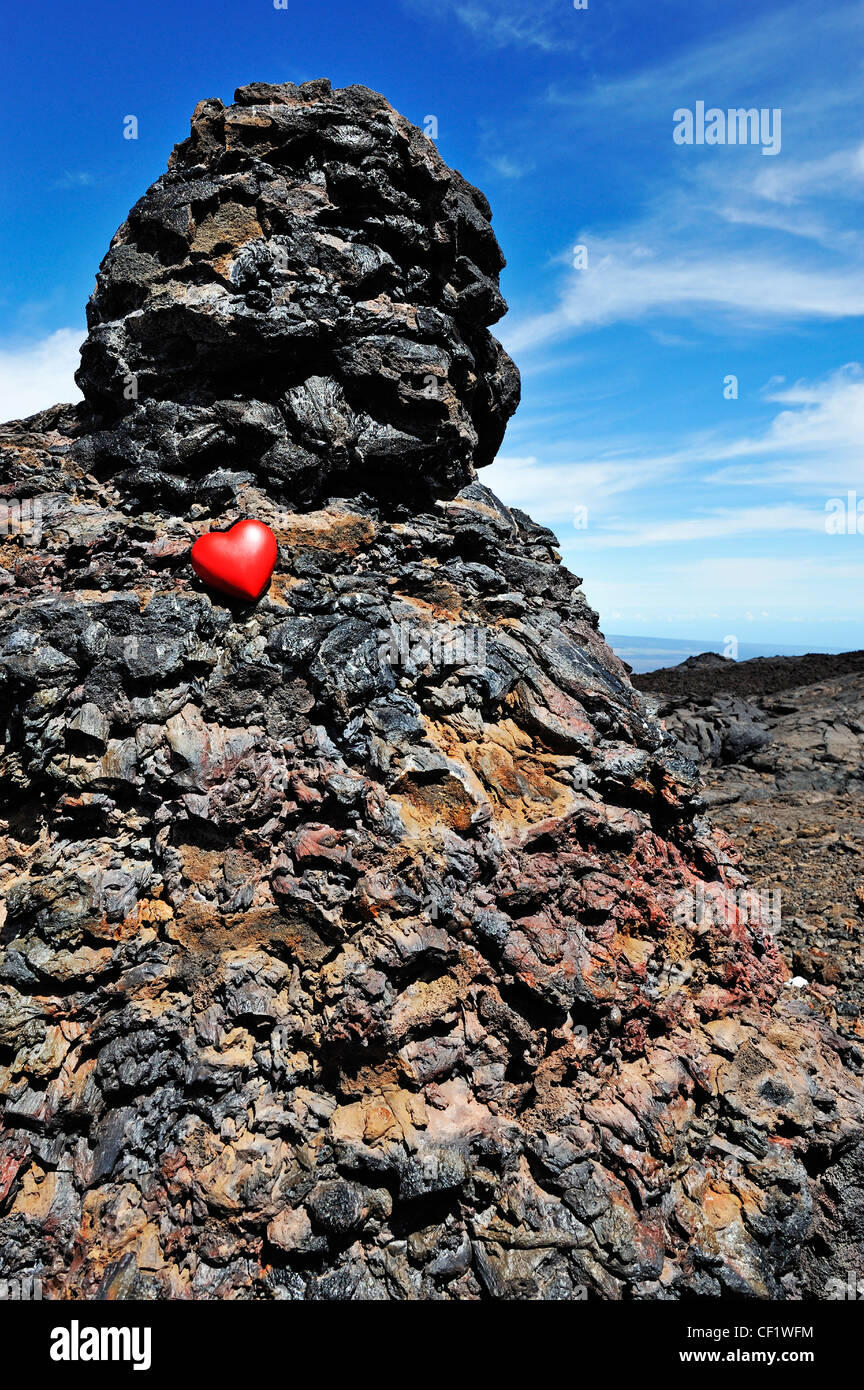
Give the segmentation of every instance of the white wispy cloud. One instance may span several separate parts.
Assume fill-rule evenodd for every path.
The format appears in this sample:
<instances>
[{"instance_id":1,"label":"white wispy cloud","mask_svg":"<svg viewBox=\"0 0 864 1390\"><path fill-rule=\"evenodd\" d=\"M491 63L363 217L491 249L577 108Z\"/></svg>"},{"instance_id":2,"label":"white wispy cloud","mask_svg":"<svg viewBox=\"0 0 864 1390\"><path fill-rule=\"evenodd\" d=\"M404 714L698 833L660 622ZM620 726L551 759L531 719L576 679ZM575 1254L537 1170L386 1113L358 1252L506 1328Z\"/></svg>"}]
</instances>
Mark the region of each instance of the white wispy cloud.
<instances>
[{"instance_id":1,"label":"white wispy cloud","mask_svg":"<svg viewBox=\"0 0 864 1390\"><path fill-rule=\"evenodd\" d=\"M482 481L496 492L508 505L522 508L546 524L564 527L572 524L577 507L587 508L589 515L596 516L608 511L610 500L652 485L674 470L678 456L674 455L664 461L655 456L622 455L618 458L612 449L598 447L597 454L605 453L606 457L595 457L584 460L541 459L536 456L499 456L491 466L482 472Z\"/></svg>"},{"instance_id":2,"label":"white wispy cloud","mask_svg":"<svg viewBox=\"0 0 864 1390\"><path fill-rule=\"evenodd\" d=\"M742 93L734 105L778 105L776 94L809 116L811 124L827 112L847 108L860 83L858 55L864 32L864 3L855 0L842 6L810 10L803 24L800 9L795 3L767 14L757 12L750 21L720 25L717 36L679 48L672 57L595 82L588 91L557 86L549 92L553 102L579 110L614 111L622 124L632 128L633 123L648 120L659 103L679 105L678 95L708 100L709 105L726 103L726 93ZM752 100L752 94L762 91L765 100Z\"/></svg>"},{"instance_id":3,"label":"white wispy cloud","mask_svg":"<svg viewBox=\"0 0 864 1390\"><path fill-rule=\"evenodd\" d=\"M864 143L850 139L849 113L859 105L860 73L854 55L864 36L864 3L811 14L803 30L792 7L724 28L720 35L679 50L669 59L604 79L553 86L547 95L550 137L537 157L565 159L568 145L590 146L633 189L631 216L616 209L614 228L604 225L602 210L573 230L572 244L550 248L550 259L566 266L552 301L502 327L510 352L532 353L544 344L617 323L650 322L655 333L667 320L688 321L704 331L721 331L731 323L770 332L796 322L839 321L864 314L864 237L861 232L861 203L864 198ZM781 157L766 160L747 147L683 148L672 145L673 113L681 105L692 107L698 98L712 105L782 107L784 136ZM517 116L513 124L511 158L517 163L533 133ZM572 247L581 242L589 249L588 269L569 269Z\"/></svg>"},{"instance_id":4,"label":"white wispy cloud","mask_svg":"<svg viewBox=\"0 0 864 1390\"><path fill-rule=\"evenodd\" d=\"M51 185L58 190L66 190L91 187L95 185L96 181L94 175L87 171L67 171Z\"/></svg>"},{"instance_id":5,"label":"white wispy cloud","mask_svg":"<svg viewBox=\"0 0 864 1390\"><path fill-rule=\"evenodd\" d=\"M831 149L827 137L817 157L786 155L776 166L733 170L727 165L704 164L699 171L699 187L691 187L696 203L711 210L730 227L750 227L766 233L779 233L793 245L795 241L813 241L834 256L837 264L844 264L842 257L859 266L864 256L864 241L860 229L860 206L864 198L864 143Z\"/></svg>"},{"instance_id":6,"label":"white wispy cloud","mask_svg":"<svg viewBox=\"0 0 864 1390\"><path fill-rule=\"evenodd\" d=\"M509 179L520 179L530 172L530 166L516 161L508 155L488 156L487 162L492 170L502 178Z\"/></svg>"},{"instance_id":7,"label":"white wispy cloud","mask_svg":"<svg viewBox=\"0 0 864 1390\"><path fill-rule=\"evenodd\" d=\"M804 492L823 495L827 486L841 489L864 484L864 370L859 363L850 363L818 381L799 381L791 384L773 383L764 393L766 401L784 406L761 434L733 439L712 455L716 461L728 461L729 465L713 474L709 481L745 485L792 485ZM759 460L757 470L750 465L736 466L736 460Z\"/></svg>"},{"instance_id":8,"label":"white wispy cloud","mask_svg":"<svg viewBox=\"0 0 864 1390\"><path fill-rule=\"evenodd\" d=\"M501 330L509 352L518 353L572 333L620 322L667 316L705 319L705 314L735 316L738 326L787 323L799 319L835 320L864 315L864 266L850 268L783 263L765 254L723 251L718 244L692 253L667 237L664 241L645 231L602 238L584 232L576 239L589 247L589 268L571 272L554 307Z\"/></svg>"},{"instance_id":9,"label":"white wispy cloud","mask_svg":"<svg viewBox=\"0 0 864 1390\"><path fill-rule=\"evenodd\" d=\"M79 363L79 352L83 334L71 328L61 328L42 339L19 346L0 345L0 420L5 421L28 416L57 403L78 401L82 395L74 381L74 375Z\"/></svg>"},{"instance_id":10,"label":"white wispy cloud","mask_svg":"<svg viewBox=\"0 0 864 1390\"><path fill-rule=\"evenodd\" d=\"M834 197L838 195L860 199L864 191L864 143L828 152L817 158L795 160L771 167L759 167L752 180L752 191L761 198L789 206L800 204L802 200L827 192Z\"/></svg>"},{"instance_id":11,"label":"white wispy cloud","mask_svg":"<svg viewBox=\"0 0 864 1390\"><path fill-rule=\"evenodd\" d=\"M592 524L580 543L591 548L673 544L699 539L731 539L743 535L824 530L825 499L864 486L864 367L852 362L814 381L770 382L762 394L767 406L781 406L761 428L745 435L714 431L688 435L666 451L642 448L619 440L593 440L582 458L501 455L482 477L507 502L566 532L579 506L587 506ZM776 495L768 501L710 508L704 505L684 514L684 485L703 489L760 488ZM649 515L635 521L614 513L615 499L633 493L642 495L655 514L661 497L679 514L659 521Z\"/></svg>"},{"instance_id":12,"label":"white wispy cloud","mask_svg":"<svg viewBox=\"0 0 864 1390\"><path fill-rule=\"evenodd\" d=\"M535 48L545 53L574 48L582 36L577 29L578 16L574 22L574 8L567 0L538 0L528 5L519 0L500 0L496 3L489 3L485 0L440 0L435 8L440 14L451 15L464 26L484 45L495 48L504 48L510 46ZM412 8L417 9L417 0L412 0Z\"/></svg>"},{"instance_id":13,"label":"white wispy cloud","mask_svg":"<svg viewBox=\"0 0 864 1390\"><path fill-rule=\"evenodd\" d=\"M778 504L774 505L717 509L697 515L657 522L626 518L617 522L614 531L608 528L598 535L587 533L580 542L581 548L627 548L662 545L667 547L695 541L726 539L738 540L746 537L808 532L825 533L825 512L814 507Z\"/></svg>"}]
</instances>

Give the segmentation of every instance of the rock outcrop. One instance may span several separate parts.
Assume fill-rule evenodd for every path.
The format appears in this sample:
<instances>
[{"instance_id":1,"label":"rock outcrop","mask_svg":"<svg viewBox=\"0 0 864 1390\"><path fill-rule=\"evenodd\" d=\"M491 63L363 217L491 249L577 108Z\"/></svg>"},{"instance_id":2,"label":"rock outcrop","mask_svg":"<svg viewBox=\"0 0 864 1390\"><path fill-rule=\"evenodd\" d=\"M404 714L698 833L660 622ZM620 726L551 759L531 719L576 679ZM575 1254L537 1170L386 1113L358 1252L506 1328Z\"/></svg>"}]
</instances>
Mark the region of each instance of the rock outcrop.
<instances>
[{"instance_id":1,"label":"rock outcrop","mask_svg":"<svg viewBox=\"0 0 864 1390\"><path fill-rule=\"evenodd\" d=\"M821 1296L831 1276L862 1271L862 1054L787 987L769 926L752 907L733 846L702 819L695 775L605 644L576 579L561 566L552 534L497 500L474 475L493 455L518 394L518 376L487 327L503 311L488 206L380 96L318 84L242 88L232 106L203 102L167 173L134 208L101 268L80 375L87 402L4 427L2 488L16 526L1 547L0 667L6 722L0 780L5 917L0 938L0 1264L8 1275L42 1270L46 1298L541 1299ZM193 539L249 515L270 524L280 545L276 573L259 603L236 604L206 590L187 564Z\"/></svg>"},{"instance_id":2,"label":"rock outcrop","mask_svg":"<svg viewBox=\"0 0 864 1390\"><path fill-rule=\"evenodd\" d=\"M238 472L265 485L269 498L291 505L373 489L403 500L455 491L494 458L519 396L519 376L501 345L486 331L506 310L497 282L503 263L484 196L443 163L434 145L375 93L357 86L333 94L327 81L296 88L253 84L238 91L234 106L204 100L195 110L189 139L175 148L166 174L137 202L102 263L91 303L78 383L105 423L82 443L80 454L98 475L112 474L126 494L178 508L227 497Z\"/></svg>"}]
</instances>

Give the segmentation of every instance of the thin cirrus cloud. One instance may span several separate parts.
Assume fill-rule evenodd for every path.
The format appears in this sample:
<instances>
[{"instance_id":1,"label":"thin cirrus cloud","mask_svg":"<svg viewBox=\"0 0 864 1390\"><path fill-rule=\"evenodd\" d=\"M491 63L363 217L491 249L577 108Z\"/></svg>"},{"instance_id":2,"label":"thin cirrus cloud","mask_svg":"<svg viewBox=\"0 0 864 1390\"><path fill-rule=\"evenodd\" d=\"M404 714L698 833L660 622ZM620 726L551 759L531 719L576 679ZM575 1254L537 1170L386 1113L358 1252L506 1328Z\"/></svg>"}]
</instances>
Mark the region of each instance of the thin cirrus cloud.
<instances>
[{"instance_id":1,"label":"thin cirrus cloud","mask_svg":"<svg viewBox=\"0 0 864 1390\"><path fill-rule=\"evenodd\" d=\"M790 385L775 383L764 392L766 401L784 406L761 436L733 439L713 456L718 461L728 460L731 465L713 474L710 480L726 484L793 484L805 491L823 495L827 485L840 489L864 484L864 370L859 363L850 363L817 382L799 381ZM745 467L736 467L733 461L748 458L767 460L767 467L761 462L756 476Z\"/></svg>"},{"instance_id":2,"label":"thin cirrus cloud","mask_svg":"<svg viewBox=\"0 0 864 1390\"><path fill-rule=\"evenodd\" d=\"M864 143L829 150L827 141L817 158L785 158L780 164L751 166L747 172L724 163L702 165L697 180L691 179L687 194L703 215L718 218L732 228L752 228L765 233L780 233L788 248L801 255L800 241L813 241L829 253L846 257L853 274L860 271L864 242L860 229L860 205L864 197Z\"/></svg>"},{"instance_id":3,"label":"thin cirrus cloud","mask_svg":"<svg viewBox=\"0 0 864 1390\"><path fill-rule=\"evenodd\" d=\"M642 523L626 520L618 524L617 529L598 535L587 534L579 543L583 549L604 548L628 548L659 545L666 546L706 540L733 539L782 533L825 533L825 512L816 508L791 505L767 505L747 508L719 509L699 515L659 522Z\"/></svg>"},{"instance_id":4,"label":"thin cirrus cloud","mask_svg":"<svg viewBox=\"0 0 864 1390\"><path fill-rule=\"evenodd\" d=\"M498 175L530 164L535 201L520 208L516 257L506 283L512 312L497 331L524 373L523 409L509 430L509 447L482 476L501 497L553 527L592 601L615 613L619 632L631 621L657 628L674 619L683 634L761 613L768 640L775 621L799 622L815 650L832 618L860 622L860 537L826 532L825 500L863 490L864 380L853 335L864 312L864 155L859 120L863 0L802 11L792 3L689 13L661 44L649 38L644 5L593 6L576 20L566 0L554 20L548 7L442 0L444 10L490 47L533 47L532 71L543 62L547 79L511 108L497 112L483 154L504 159ZM782 150L769 159L756 147L680 147L673 142L674 111L702 100L707 106L782 109ZM730 370L743 382L739 405L718 408L721 381ZM588 250L588 268L574 266L573 248L581 242ZM662 17L673 21L680 4L659 0ZM578 38L577 47L556 59L554 49ZM612 31L613 18L624 21L627 36Z\"/></svg>"},{"instance_id":5,"label":"thin cirrus cloud","mask_svg":"<svg viewBox=\"0 0 864 1390\"><path fill-rule=\"evenodd\" d=\"M825 162L835 173L829 185L814 161L789 162L780 173L753 173L726 162L665 180L654 193L646 215L605 235L583 227L572 240L587 247L588 267L570 270L560 284L554 304L505 326L502 336L510 352L525 352L574 334L621 323L667 319L697 320L701 329L735 325L769 329L797 321L839 321L864 315L864 242L858 229L864 189L864 147L854 146L826 155ZM801 240L816 243L819 249L802 254ZM558 262L570 261L571 248L560 248Z\"/></svg>"},{"instance_id":6,"label":"thin cirrus cloud","mask_svg":"<svg viewBox=\"0 0 864 1390\"><path fill-rule=\"evenodd\" d=\"M518 48L534 48L546 54L574 48L583 36L572 25L573 8L569 0L536 0L528 6L520 0L501 0L495 4L485 3L481 0L442 0L437 7L438 13L455 17L483 46L498 49L514 46Z\"/></svg>"},{"instance_id":7,"label":"thin cirrus cloud","mask_svg":"<svg viewBox=\"0 0 864 1390\"><path fill-rule=\"evenodd\" d=\"M500 456L483 477L507 502L533 512L550 525L567 527L579 506L586 506L593 522L580 544L593 548L682 543L694 539L732 539L740 535L824 531L826 498L864 487L864 367L852 362L818 380L790 383L770 382L762 394L766 405L781 407L761 429L748 435L693 434L666 451L633 448L619 441L595 440L584 459L544 458L540 455ZM783 488L781 499L714 508L699 507L668 519L623 520L614 512L615 500L623 494L641 494L646 507L663 496L681 512L684 503L669 501L669 489L696 482L701 488Z\"/></svg>"},{"instance_id":8,"label":"thin cirrus cloud","mask_svg":"<svg viewBox=\"0 0 864 1390\"><path fill-rule=\"evenodd\" d=\"M718 34L681 48L668 60L640 67L605 79L601 76L589 89L552 86L549 99L558 106L570 106L581 116L612 111L631 132L635 123L645 123L660 106L686 104L703 97L722 105L727 95L760 88L772 97L770 104L794 108L806 113L812 126L822 115L847 107L860 82L857 56L864 33L864 2L856 0L844 6L810 10L802 24L800 8L795 4L757 15L747 22L720 22ZM682 102L675 100L676 94L688 98Z\"/></svg>"},{"instance_id":9,"label":"thin cirrus cloud","mask_svg":"<svg viewBox=\"0 0 864 1390\"><path fill-rule=\"evenodd\" d=\"M705 482L769 485L774 482L795 483L805 490L823 494L827 485L845 488L864 481L864 369L860 363L850 363L816 381L770 382L761 395L766 404L784 406L759 433L726 438L704 434L686 439L676 451L629 459L638 476L647 473L654 479L684 470L689 473L703 465L729 465L703 474ZM743 460L758 462L757 472L748 463L738 466ZM628 460L622 454L618 466Z\"/></svg>"},{"instance_id":10,"label":"thin cirrus cloud","mask_svg":"<svg viewBox=\"0 0 864 1390\"><path fill-rule=\"evenodd\" d=\"M791 207L816 194L834 196L861 197L864 190L864 143L837 149L819 158L799 160L785 165L759 168L752 181L753 193L770 201Z\"/></svg>"},{"instance_id":11,"label":"thin cirrus cloud","mask_svg":"<svg viewBox=\"0 0 864 1390\"><path fill-rule=\"evenodd\" d=\"M94 175L87 171L66 171L61 177L54 181L52 187L57 190L68 190L93 187L97 183Z\"/></svg>"},{"instance_id":12,"label":"thin cirrus cloud","mask_svg":"<svg viewBox=\"0 0 864 1390\"><path fill-rule=\"evenodd\" d=\"M544 460L535 455L500 455L482 475L482 480L511 505L521 507L546 522L557 525L571 520L577 507L586 507L594 515L608 505L609 499L650 486L662 476L673 473L677 460L676 454L665 460L658 457L616 456L608 449L598 448L597 454L605 452L608 456L579 461Z\"/></svg>"},{"instance_id":13,"label":"thin cirrus cloud","mask_svg":"<svg viewBox=\"0 0 864 1390\"><path fill-rule=\"evenodd\" d=\"M554 307L516 323L501 335L510 352L523 352L572 333L651 316L698 317L703 324L706 311L736 317L751 324L786 322L800 318L841 319L864 314L864 266L854 272L841 268L817 268L781 264L768 256L702 254L694 256L668 245L661 249L643 237L592 238L583 234L579 239L589 247L590 269L573 272Z\"/></svg>"},{"instance_id":14,"label":"thin cirrus cloud","mask_svg":"<svg viewBox=\"0 0 864 1390\"><path fill-rule=\"evenodd\" d=\"M790 323L844 320L864 313L864 244L859 207L864 196L864 145L849 139L848 111L857 110L860 75L853 56L864 33L864 4L855 3L843 9L811 14L803 29L790 9L778 10L682 49L667 61L591 82L553 83L546 95L549 135L542 148L549 159L578 146L629 180L631 213L617 208L611 225L603 225L600 208L572 237L588 247L588 269L573 269L561 278L553 303L518 317L503 333L509 350L524 353L567 336L617 324L668 318L694 320L706 331L736 325L770 330ZM782 107L784 135L781 158L765 159L753 148L692 149L672 145L674 108L698 100L719 104ZM522 142L534 136L516 123L510 156L518 162ZM559 245L553 259L569 265L572 247ZM813 252L802 256L802 240Z\"/></svg>"}]
</instances>

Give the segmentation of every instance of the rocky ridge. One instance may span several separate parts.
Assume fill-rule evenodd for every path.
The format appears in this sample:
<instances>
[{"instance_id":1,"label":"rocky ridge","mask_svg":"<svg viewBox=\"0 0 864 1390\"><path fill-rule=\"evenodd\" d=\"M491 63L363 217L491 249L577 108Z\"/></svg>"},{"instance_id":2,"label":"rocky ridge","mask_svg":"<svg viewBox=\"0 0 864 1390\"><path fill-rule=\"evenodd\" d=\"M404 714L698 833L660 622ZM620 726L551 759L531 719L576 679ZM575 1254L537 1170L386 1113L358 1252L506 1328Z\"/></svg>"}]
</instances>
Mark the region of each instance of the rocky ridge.
<instances>
[{"instance_id":1,"label":"rocky ridge","mask_svg":"<svg viewBox=\"0 0 864 1390\"><path fill-rule=\"evenodd\" d=\"M517 373L487 328L503 310L488 205L380 96L321 83L241 88L232 106L203 102L167 173L133 209L100 270L80 377L87 401L2 428L2 494L21 523L0 547L0 677L6 717L0 772L0 863L6 914L0 932L0 1266L6 1275L40 1271L51 1298L530 1299L820 1296L832 1274L861 1272L862 1052L789 984L769 926L751 906L735 849L705 820L694 772L604 642L577 579L561 566L552 535L478 483L519 394ZM187 565L193 539L248 515L272 525L281 554L269 591L252 606L207 591Z\"/></svg>"}]
</instances>

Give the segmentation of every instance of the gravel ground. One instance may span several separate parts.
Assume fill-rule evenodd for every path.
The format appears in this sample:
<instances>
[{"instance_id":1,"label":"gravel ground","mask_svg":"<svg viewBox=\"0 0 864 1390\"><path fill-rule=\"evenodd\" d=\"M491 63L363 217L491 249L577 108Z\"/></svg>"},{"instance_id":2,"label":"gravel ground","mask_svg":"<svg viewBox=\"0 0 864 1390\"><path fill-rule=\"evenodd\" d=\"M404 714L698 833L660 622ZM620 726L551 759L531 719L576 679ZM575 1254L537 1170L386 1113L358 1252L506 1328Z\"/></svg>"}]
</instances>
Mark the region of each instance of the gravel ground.
<instances>
[{"instance_id":1,"label":"gravel ground","mask_svg":"<svg viewBox=\"0 0 864 1390\"><path fill-rule=\"evenodd\" d=\"M728 833L742 852L745 869L757 888L769 893L780 890L782 909L777 942L795 978L828 988L818 992L836 1014L837 1028L851 1036L864 1037L864 799L861 792L864 763L864 654L857 652L822 658L821 679L818 657L763 659L738 664L706 654L675 668L634 678L637 684L656 699L661 716L702 766L706 799L713 822Z\"/></svg>"}]
</instances>

